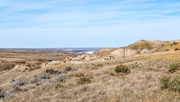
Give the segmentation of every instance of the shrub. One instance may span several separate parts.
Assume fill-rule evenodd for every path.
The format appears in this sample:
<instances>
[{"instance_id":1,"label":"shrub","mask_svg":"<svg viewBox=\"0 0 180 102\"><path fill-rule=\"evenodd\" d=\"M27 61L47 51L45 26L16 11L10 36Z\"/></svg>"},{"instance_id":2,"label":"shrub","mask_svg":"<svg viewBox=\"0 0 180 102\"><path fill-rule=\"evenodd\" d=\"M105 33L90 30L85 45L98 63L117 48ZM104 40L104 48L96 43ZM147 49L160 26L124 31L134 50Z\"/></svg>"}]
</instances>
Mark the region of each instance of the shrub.
<instances>
[{"instance_id":1,"label":"shrub","mask_svg":"<svg viewBox=\"0 0 180 102\"><path fill-rule=\"evenodd\" d=\"M180 63L173 63L175 64L170 64L170 68L169 68L168 72L173 73L177 71L178 70L180 70Z\"/></svg>"},{"instance_id":2,"label":"shrub","mask_svg":"<svg viewBox=\"0 0 180 102\"><path fill-rule=\"evenodd\" d=\"M35 78L39 80L44 79L50 79L51 78L50 74L46 73L42 73L40 74L35 76Z\"/></svg>"},{"instance_id":3,"label":"shrub","mask_svg":"<svg viewBox=\"0 0 180 102\"><path fill-rule=\"evenodd\" d=\"M4 90L0 90L0 100L3 99L7 99L13 96L12 93L6 92Z\"/></svg>"},{"instance_id":4,"label":"shrub","mask_svg":"<svg viewBox=\"0 0 180 102\"><path fill-rule=\"evenodd\" d=\"M179 48L175 48L174 51L176 51L180 50Z\"/></svg>"},{"instance_id":5,"label":"shrub","mask_svg":"<svg viewBox=\"0 0 180 102\"><path fill-rule=\"evenodd\" d=\"M170 87L170 78L172 77L167 76L163 76L160 80L161 86L162 84L161 88L166 89Z\"/></svg>"},{"instance_id":6,"label":"shrub","mask_svg":"<svg viewBox=\"0 0 180 102\"><path fill-rule=\"evenodd\" d=\"M119 65L117 66L116 66L114 70L115 70L116 73L122 73L129 74L130 72L130 70L127 66L123 65Z\"/></svg>"},{"instance_id":7,"label":"shrub","mask_svg":"<svg viewBox=\"0 0 180 102\"><path fill-rule=\"evenodd\" d=\"M180 76L176 76L173 78L172 78L169 76L163 76L160 80L162 86L161 87L161 88L166 89L168 89L172 91L179 92L180 92Z\"/></svg>"},{"instance_id":8,"label":"shrub","mask_svg":"<svg viewBox=\"0 0 180 102\"><path fill-rule=\"evenodd\" d=\"M46 69L46 71L44 72L51 74L61 74L63 72L53 69Z\"/></svg>"},{"instance_id":9,"label":"shrub","mask_svg":"<svg viewBox=\"0 0 180 102\"><path fill-rule=\"evenodd\" d=\"M23 86L27 84L28 84L29 80L25 78L22 78L18 79L14 81L15 85L19 86Z\"/></svg>"},{"instance_id":10,"label":"shrub","mask_svg":"<svg viewBox=\"0 0 180 102\"><path fill-rule=\"evenodd\" d=\"M0 63L0 71L7 70L9 70L15 67L16 64L13 62L7 62L5 61L4 63L4 61Z\"/></svg>"},{"instance_id":11,"label":"shrub","mask_svg":"<svg viewBox=\"0 0 180 102\"><path fill-rule=\"evenodd\" d=\"M77 82L77 84L84 84L91 83L91 80L85 77L80 78Z\"/></svg>"},{"instance_id":12,"label":"shrub","mask_svg":"<svg viewBox=\"0 0 180 102\"><path fill-rule=\"evenodd\" d=\"M176 42L171 43L174 45L175 45L179 44Z\"/></svg>"},{"instance_id":13,"label":"shrub","mask_svg":"<svg viewBox=\"0 0 180 102\"><path fill-rule=\"evenodd\" d=\"M63 71L64 72L66 73L67 72L72 70L74 68L70 67L65 67Z\"/></svg>"},{"instance_id":14,"label":"shrub","mask_svg":"<svg viewBox=\"0 0 180 102\"><path fill-rule=\"evenodd\" d=\"M57 81L60 82L65 82L65 80L64 76L60 75L59 74L56 78Z\"/></svg>"},{"instance_id":15,"label":"shrub","mask_svg":"<svg viewBox=\"0 0 180 102\"><path fill-rule=\"evenodd\" d=\"M173 80L171 81L170 85L170 89L173 91L180 92L180 76L175 76Z\"/></svg>"}]
</instances>

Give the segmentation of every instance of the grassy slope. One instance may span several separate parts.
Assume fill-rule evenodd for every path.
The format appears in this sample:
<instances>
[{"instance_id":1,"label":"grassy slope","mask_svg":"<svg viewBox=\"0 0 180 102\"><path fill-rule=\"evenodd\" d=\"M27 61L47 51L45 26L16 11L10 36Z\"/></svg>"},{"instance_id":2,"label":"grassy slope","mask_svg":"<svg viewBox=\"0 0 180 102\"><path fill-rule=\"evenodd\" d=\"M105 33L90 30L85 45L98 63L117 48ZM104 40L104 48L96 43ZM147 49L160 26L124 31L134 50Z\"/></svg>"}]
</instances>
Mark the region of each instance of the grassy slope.
<instances>
[{"instance_id":1,"label":"grassy slope","mask_svg":"<svg viewBox=\"0 0 180 102\"><path fill-rule=\"evenodd\" d=\"M163 46L158 50L161 51L162 51L166 49L173 50L176 48L180 48L180 42L175 42L178 44L169 43L165 43L164 46Z\"/></svg>"}]
</instances>

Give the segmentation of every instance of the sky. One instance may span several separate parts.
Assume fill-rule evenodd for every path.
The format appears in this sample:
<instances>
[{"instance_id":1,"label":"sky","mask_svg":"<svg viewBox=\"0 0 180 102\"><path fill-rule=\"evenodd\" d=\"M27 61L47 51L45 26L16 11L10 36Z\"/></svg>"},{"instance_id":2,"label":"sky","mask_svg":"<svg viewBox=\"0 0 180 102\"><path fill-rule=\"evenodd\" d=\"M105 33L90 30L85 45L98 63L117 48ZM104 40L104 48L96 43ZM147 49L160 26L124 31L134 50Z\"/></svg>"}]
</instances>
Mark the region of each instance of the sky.
<instances>
[{"instance_id":1,"label":"sky","mask_svg":"<svg viewBox=\"0 0 180 102\"><path fill-rule=\"evenodd\" d=\"M142 39L149 40L175 40L180 39L180 0L0 0L0 48L55 48L74 47L72 48L81 47L118 47L125 46L132 43Z\"/></svg>"}]
</instances>

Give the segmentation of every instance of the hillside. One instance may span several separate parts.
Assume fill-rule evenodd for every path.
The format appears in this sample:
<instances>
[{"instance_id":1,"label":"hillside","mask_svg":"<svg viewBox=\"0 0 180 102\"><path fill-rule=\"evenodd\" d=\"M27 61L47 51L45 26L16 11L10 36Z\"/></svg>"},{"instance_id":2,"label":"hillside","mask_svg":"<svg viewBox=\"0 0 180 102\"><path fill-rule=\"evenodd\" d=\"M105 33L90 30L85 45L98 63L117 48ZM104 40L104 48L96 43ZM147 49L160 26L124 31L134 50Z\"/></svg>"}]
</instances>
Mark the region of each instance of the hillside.
<instances>
[{"instance_id":1,"label":"hillside","mask_svg":"<svg viewBox=\"0 0 180 102\"><path fill-rule=\"evenodd\" d=\"M1 54L0 69L0 79L1 77L0 86L0 98L2 102L137 102L180 102L180 83L179 85L180 80L179 76L180 72L180 40L172 41L157 41L159 40L151 41L141 40L127 46L118 48L110 49L103 49L93 54L85 54L73 55L67 54L66 59L64 53L62 59L57 59L60 55L55 57L52 61L48 61L43 62L36 59L37 58L41 59L42 56L48 55L48 57L53 58L54 54L45 53L37 54L36 52L36 57L34 57L30 54L26 53L27 58L35 58L36 63L28 63L29 59L26 59L24 63L17 63L17 61L3 60L3 57L10 55L8 54ZM122 67L125 69L120 69L117 67ZM15 53L11 53L10 57ZM17 56L17 52L14 56Z\"/></svg>"}]
</instances>

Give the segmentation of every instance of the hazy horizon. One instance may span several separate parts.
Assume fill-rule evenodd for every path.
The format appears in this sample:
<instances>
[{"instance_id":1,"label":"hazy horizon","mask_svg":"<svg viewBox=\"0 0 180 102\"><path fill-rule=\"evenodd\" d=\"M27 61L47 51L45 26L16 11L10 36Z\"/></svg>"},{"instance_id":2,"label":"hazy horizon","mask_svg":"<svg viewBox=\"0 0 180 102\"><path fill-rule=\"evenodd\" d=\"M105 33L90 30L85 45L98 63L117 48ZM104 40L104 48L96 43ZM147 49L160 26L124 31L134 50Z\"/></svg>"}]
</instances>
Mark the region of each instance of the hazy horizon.
<instances>
[{"instance_id":1,"label":"hazy horizon","mask_svg":"<svg viewBox=\"0 0 180 102\"><path fill-rule=\"evenodd\" d=\"M84 47L88 48L97 47L120 47L128 45L142 39L149 40L176 40L180 38L179 30L180 22L180 1L176 0L140 0L105 0L101 1L93 0L50 0L52 1L44 0L39 1L35 0L26 1L28 0L20 0L16 1L12 0L0 0L0 48L66 48L80 48Z\"/></svg>"}]
</instances>

